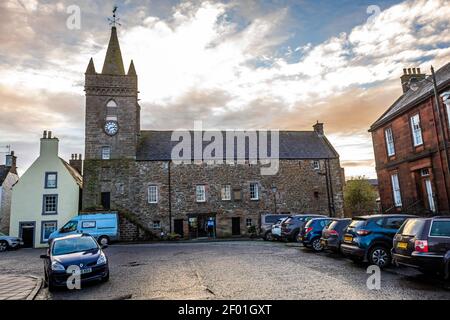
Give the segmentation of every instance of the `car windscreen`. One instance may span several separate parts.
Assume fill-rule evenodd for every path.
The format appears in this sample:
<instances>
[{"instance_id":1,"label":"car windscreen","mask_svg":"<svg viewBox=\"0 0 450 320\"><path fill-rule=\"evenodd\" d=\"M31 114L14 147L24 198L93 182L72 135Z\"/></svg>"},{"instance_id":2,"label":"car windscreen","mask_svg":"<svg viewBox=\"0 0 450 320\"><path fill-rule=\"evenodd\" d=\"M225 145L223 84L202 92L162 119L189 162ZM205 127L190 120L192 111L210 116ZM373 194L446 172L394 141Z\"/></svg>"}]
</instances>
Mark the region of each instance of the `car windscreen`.
<instances>
[{"instance_id":1,"label":"car windscreen","mask_svg":"<svg viewBox=\"0 0 450 320\"><path fill-rule=\"evenodd\" d=\"M53 245L52 254L55 256L63 255L67 254L87 251L91 250L98 249L98 245L96 241L91 237L79 237L75 238L62 239L55 241Z\"/></svg>"},{"instance_id":2,"label":"car windscreen","mask_svg":"<svg viewBox=\"0 0 450 320\"><path fill-rule=\"evenodd\" d=\"M333 230L338 226L339 222L340 221L331 221L331 223L325 228L329 230Z\"/></svg>"},{"instance_id":3,"label":"car windscreen","mask_svg":"<svg viewBox=\"0 0 450 320\"><path fill-rule=\"evenodd\" d=\"M425 224L425 220L421 219L408 219L399 231L399 235L400 234L407 236L414 236L419 235L422 231Z\"/></svg>"},{"instance_id":4,"label":"car windscreen","mask_svg":"<svg viewBox=\"0 0 450 320\"><path fill-rule=\"evenodd\" d=\"M277 222L280 218L280 216L273 215L271 216L266 216L265 219L265 223L268 224L273 224Z\"/></svg>"},{"instance_id":5,"label":"car windscreen","mask_svg":"<svg viewBox=\"0 0 450 320\"><path fill-rule=\"evenodd\" d=\"M362 227L366 224L367 220L359 219L355 219L354 221L353 219L349 226L349 228L358 228Z\"/></svg>"},{"instance_id":6,"label":"car windscreen","mask_svg":"<svg viewBox=\"0 0 450 320\"><path fill-rule=\"evenodd\" d=\"M439 237L450 237L450 221L434 221L431 228L430 235L430 236Z\"/></svg>"}]
</instances>

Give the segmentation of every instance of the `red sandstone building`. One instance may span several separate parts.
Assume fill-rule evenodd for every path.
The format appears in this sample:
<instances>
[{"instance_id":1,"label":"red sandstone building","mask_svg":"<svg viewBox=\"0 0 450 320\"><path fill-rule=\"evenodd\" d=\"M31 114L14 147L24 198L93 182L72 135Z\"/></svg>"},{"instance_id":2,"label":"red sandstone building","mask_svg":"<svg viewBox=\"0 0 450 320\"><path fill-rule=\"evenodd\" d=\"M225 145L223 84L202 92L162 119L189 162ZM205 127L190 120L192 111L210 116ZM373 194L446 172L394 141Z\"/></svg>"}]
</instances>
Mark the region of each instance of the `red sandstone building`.
<instances>
[{"instance_id":1,"label":"red sandstone building","mask_svg":"<svg viewBox=\"0 0 450 320\"><path fill-rule=\"evenodd\" d=\"M450 173L449 169L450 121L450 63L436 71L436 82L440 108L436 106L436 98L432 77L421 73L420 69L404 69L404 73L401 79L404 94L369 128L372 134L381 201L382 213L408 212L423 215L446 214L450 212Z\"/></svg>"}]
</instances>

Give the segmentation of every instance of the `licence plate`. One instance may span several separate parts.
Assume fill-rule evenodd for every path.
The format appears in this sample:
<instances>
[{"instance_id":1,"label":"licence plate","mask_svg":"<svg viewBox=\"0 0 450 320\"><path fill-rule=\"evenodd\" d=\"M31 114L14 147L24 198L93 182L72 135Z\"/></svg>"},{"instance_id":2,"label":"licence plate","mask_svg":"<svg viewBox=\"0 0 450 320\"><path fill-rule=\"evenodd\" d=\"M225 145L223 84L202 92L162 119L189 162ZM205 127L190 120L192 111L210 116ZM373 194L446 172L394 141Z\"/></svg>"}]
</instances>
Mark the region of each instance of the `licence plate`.
<instances>
[{"instance_id":1,"label":"licence plate","mask_svg":"<svg viewBox=\"0 0 450 320\"><path fill-rule=\"evenodd\" d=\"M397 248L402 249L407 249L408 245L408 244L404 242L401 242L397 243Z\"/></svg>"},{"instance_id":2,"label":"licence plate","mask_svg":"<svg viewBox=\"0 0 450 320\"><path fill-rule=\"evenodd\" d=\"M84 268L86 269L82 269L78 271L76 270L73 271L72 274L81 274L81 275L90 273L92 272L92 268ZM69 271L68 273L70 273Z\"/></svg>"},{"instance_id":3,"label":"licence plate","mask_svg":"<svg viewBox=\"0 0 450 320\"><path fill-rule=\"evenodd\" d=\"M353 239L353 237L351 236L345 236L344 238L344 242L348 243L352 243Z\"/></svg>"},{"instance_id":4,"label":"licence plate","mask_svg":"<svg viewBox=\"0 0 450 320\"><path fill-rule=\"evenodd\" d=\"M321 240L321 245L325 247L326 245L326 241L325 240Z\"/></svg>"}]
</instances>

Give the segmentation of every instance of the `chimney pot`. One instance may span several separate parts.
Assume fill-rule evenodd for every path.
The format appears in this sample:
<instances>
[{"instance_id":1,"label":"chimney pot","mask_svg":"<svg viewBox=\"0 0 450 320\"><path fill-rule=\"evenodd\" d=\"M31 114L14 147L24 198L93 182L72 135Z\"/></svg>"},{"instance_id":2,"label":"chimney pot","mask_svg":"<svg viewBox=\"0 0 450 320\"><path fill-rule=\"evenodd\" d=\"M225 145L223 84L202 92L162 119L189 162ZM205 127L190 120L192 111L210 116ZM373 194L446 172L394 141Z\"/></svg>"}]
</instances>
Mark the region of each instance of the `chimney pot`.
<instances>
[{"instance_id":1,"label":"chimney pot","mask_svg":"<svg viewBox=\"0 0 450 320\"><path fill-rule=\"evenodd\" d=\"M43 133L43 138L46 139L47 137L47 132L45 129Z\"/></svg>"},{"instance_id":2,"label":"chimney pot","mask_svg":"<svg viewBox=\"0 0 450 320\"><path fill-rule=\"evenodd\" d=\"M408 74L412 74L411 68L408 68Z\"/></svg>"},{"instance_id":3,"label":"chimney pot","mask_svg":"<svg viewBox=\"0 0 450 320\"><path fill-rule=\"evenodd\" d=\"M79 154L79 158L77 159L82 160L82 154Z\"/></svg>"},{"instance_id":4,"label":"chimney pot","mask_svg":"<svg viewBox=\"0 0 450 320\"><path fill-rule=\"evenodd\" d=\"M421 73L421 69L419 68L417 68L417 73L420 74Z\"/></svg>"},{"instance_id":5,"label":"chimney pot","mask_svg":"<svg viewBox=\"0 0 450 320\"><path fill-rule=\"evenodd\" d=\"M48 139L52 139L52 131L48 131Z\"/></svg>"},{"instance_id":6,"label":"chimney pot","mask_svg":"<svg viewBox=\"0 0 450 320\"><path fill-rule=\"evenodd\" d=\"M405 76L407 73L407 69L405 68L403 70Z\"/></svg>"}]
</instances>

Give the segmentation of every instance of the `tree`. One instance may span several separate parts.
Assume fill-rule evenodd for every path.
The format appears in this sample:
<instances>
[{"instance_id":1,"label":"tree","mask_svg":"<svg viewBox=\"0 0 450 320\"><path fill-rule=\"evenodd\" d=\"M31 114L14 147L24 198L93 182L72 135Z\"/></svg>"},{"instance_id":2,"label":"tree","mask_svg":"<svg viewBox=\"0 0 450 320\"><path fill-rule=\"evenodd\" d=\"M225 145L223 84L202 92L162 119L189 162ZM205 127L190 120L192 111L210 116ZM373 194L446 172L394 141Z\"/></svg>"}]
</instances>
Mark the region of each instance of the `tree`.
<instances>
[{"instance_id":1,"label":"tree","mask_svg":"<svg viewBox=\"0 0 450 320\"><path fill-rule=\"evenodd\" d=\"M352 215L359 214L367 214L376 212L377 206L376 201L378 196L377 193L369 182L365 177L357 177L347 181L346 186L344 192L345 206L347 210L351 212Z\"/></svg>"}]
</instances>

